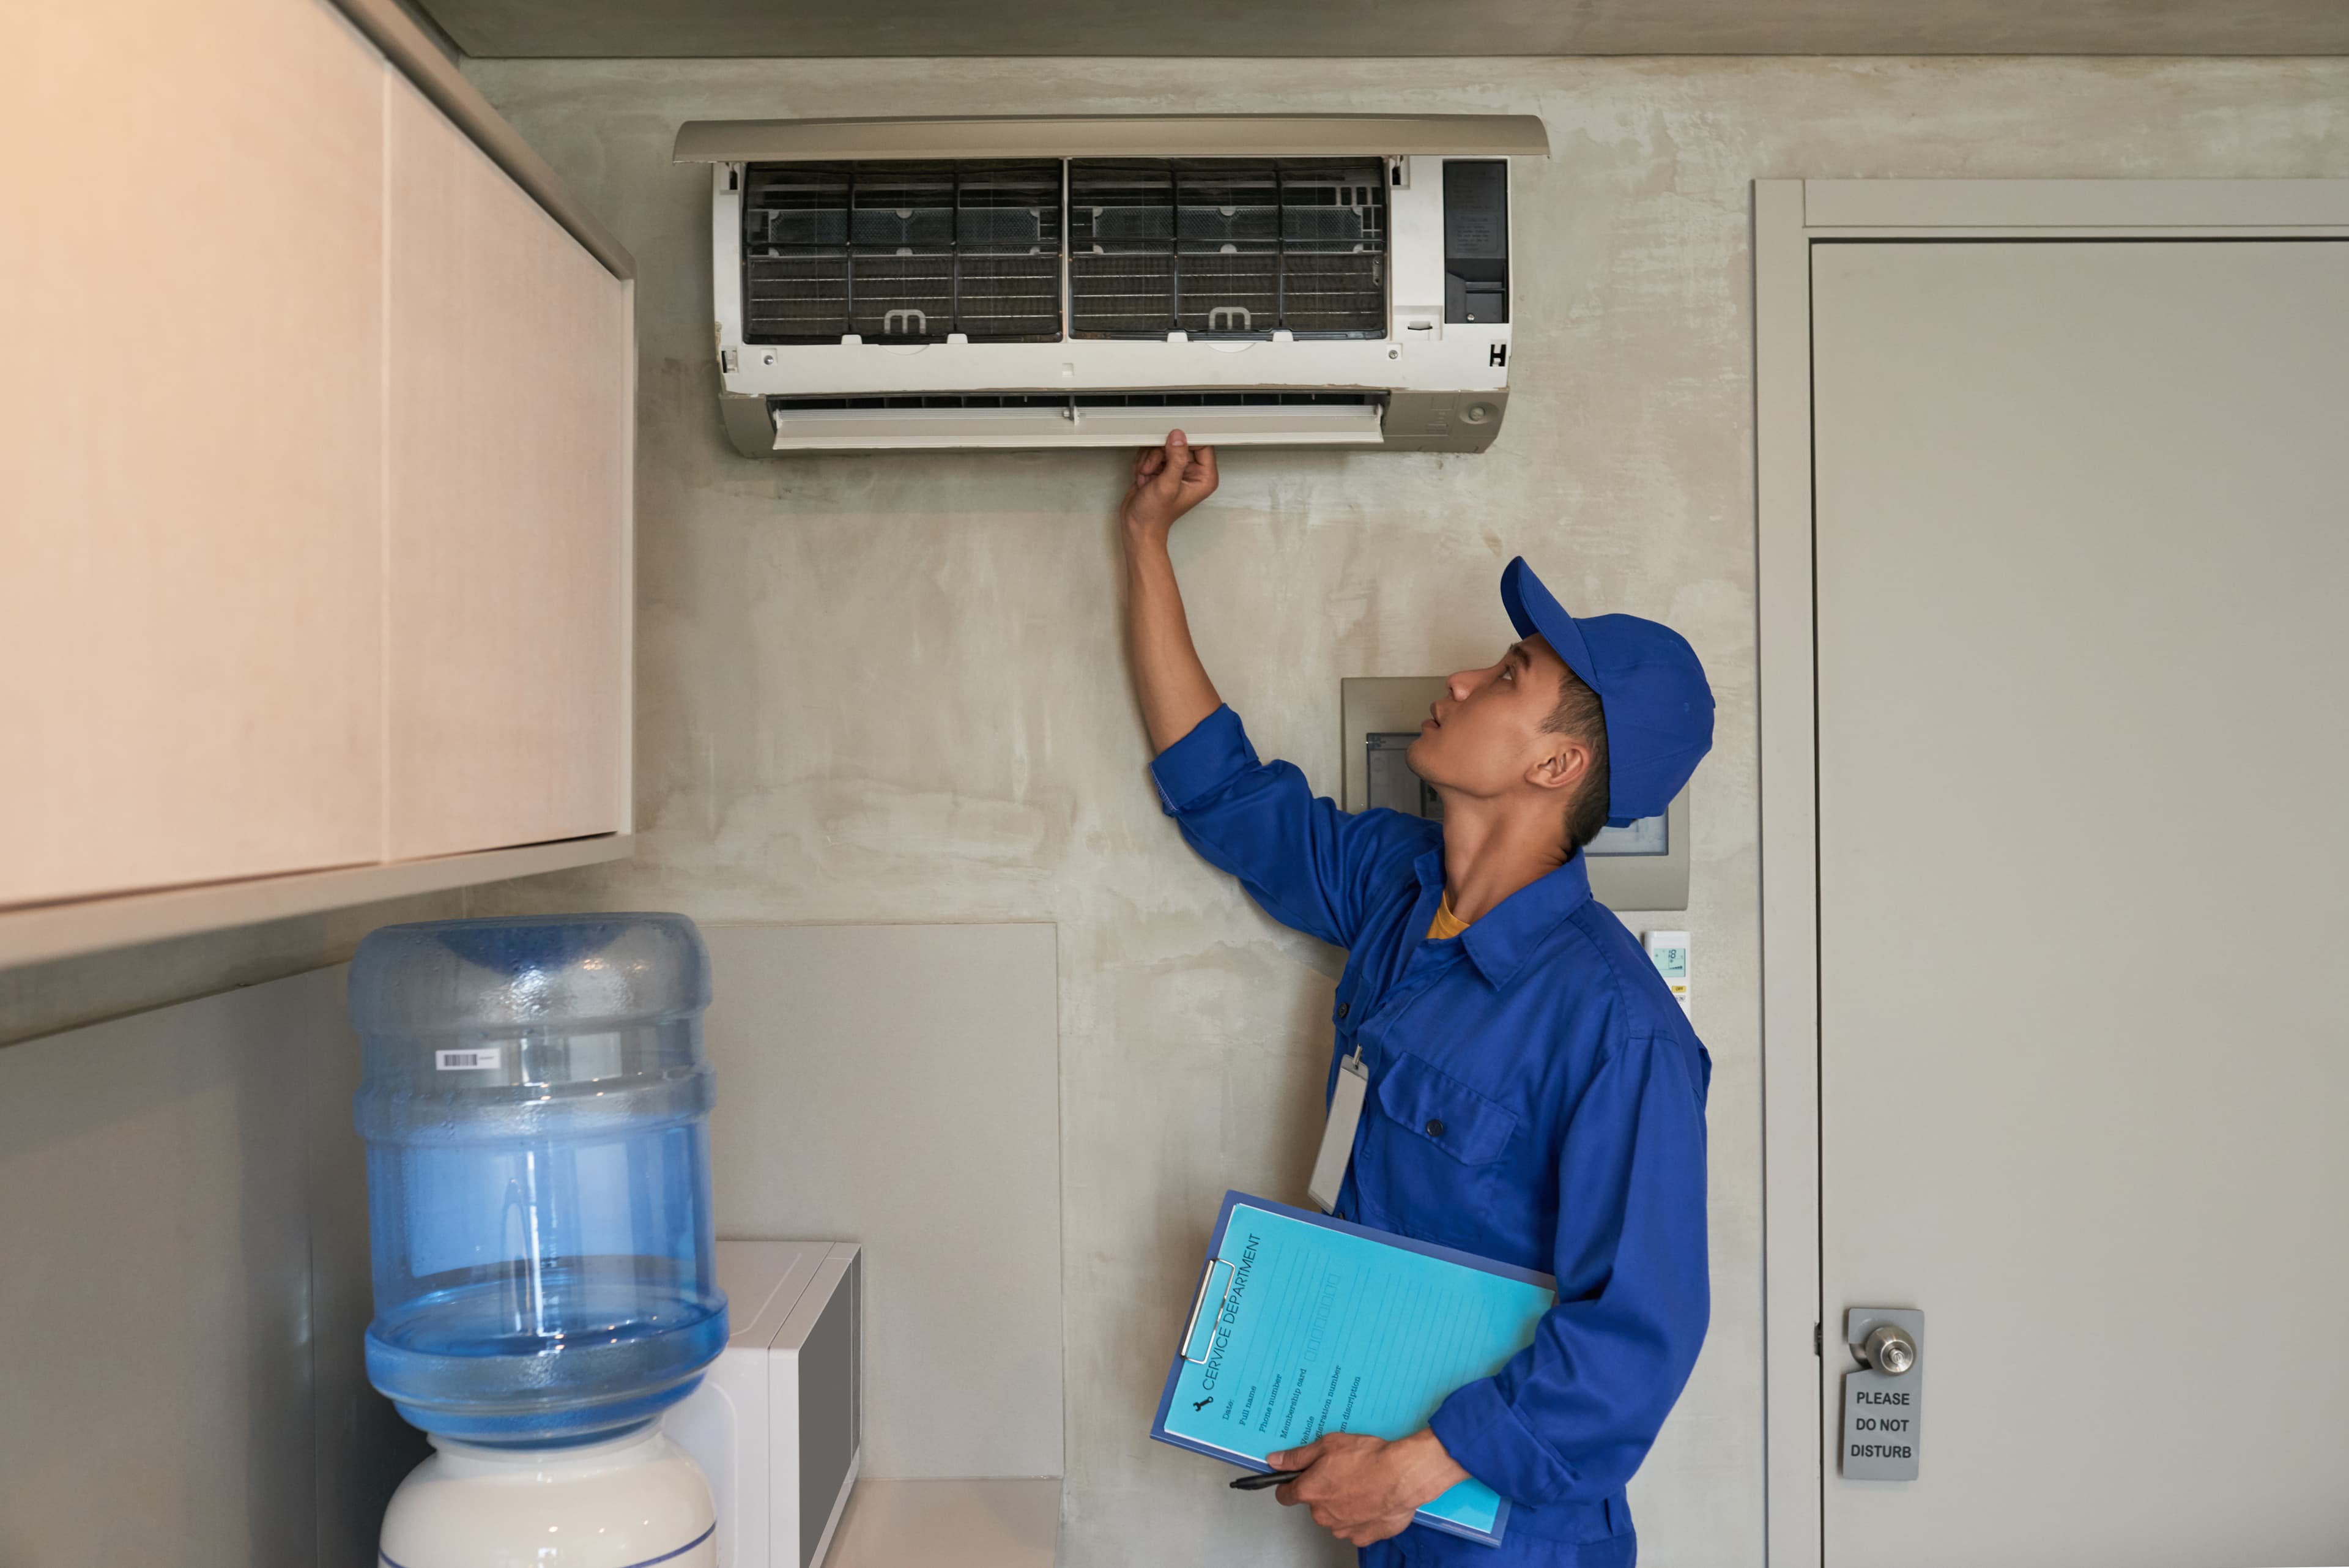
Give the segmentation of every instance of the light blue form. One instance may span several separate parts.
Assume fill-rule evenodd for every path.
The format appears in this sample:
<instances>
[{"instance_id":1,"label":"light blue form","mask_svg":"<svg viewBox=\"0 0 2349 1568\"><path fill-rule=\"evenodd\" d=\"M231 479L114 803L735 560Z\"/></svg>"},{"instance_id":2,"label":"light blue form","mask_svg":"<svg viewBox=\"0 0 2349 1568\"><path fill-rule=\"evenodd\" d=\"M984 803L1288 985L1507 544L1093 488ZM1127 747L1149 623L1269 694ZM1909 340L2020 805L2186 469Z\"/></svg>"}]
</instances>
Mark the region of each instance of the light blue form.
<instances>
[{"instance_id":1,"label":"light blue form","mask_svg":"<svg viewBox=\"0 0 2349 1568\"><path fill-rule=\"evenodd\" d=\"M1538 1320L1556 1302L1549 1287L1422 1252L1400 1237L1393 1243L1241 1202L1232 1205L1161 1421L1170 1440L1263 1465L1267 1454L1301 1446L1331 1430L1395 1438L1418 1431L1453 1389L1493 1373L1531 1341ZM1460 1482L1420 1511L1420 1517L1453 1532L1491 1538L1502 1516L1501 1499L1481 1481Z\"/></svg>"}]
</instances>

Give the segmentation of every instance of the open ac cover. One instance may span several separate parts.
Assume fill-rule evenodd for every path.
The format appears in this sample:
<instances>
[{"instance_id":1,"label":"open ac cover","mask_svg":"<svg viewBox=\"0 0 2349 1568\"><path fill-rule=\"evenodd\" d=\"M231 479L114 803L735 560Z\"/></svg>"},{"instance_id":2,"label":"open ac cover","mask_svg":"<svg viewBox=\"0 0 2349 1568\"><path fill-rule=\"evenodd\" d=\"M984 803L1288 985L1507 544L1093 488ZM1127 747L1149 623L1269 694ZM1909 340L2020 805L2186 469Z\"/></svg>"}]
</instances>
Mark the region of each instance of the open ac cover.
<instances>
[{"instance_id":1,"label":"open ac cover","mask_svg":"<svg viewBox=\"0 0 2349 1568\"><path fill-rule=\"evenodd\" d=\"M675 158L714 165L714 312L727 430L746 455L818 451L1141 445L1179 425L1199 442L1477 452L1492 442L1506 410L1510 333L1509 157L1547 155L1546 131L1532 116L1227 116L689 122L679 131Z\"/></svg>"}]
</instances>

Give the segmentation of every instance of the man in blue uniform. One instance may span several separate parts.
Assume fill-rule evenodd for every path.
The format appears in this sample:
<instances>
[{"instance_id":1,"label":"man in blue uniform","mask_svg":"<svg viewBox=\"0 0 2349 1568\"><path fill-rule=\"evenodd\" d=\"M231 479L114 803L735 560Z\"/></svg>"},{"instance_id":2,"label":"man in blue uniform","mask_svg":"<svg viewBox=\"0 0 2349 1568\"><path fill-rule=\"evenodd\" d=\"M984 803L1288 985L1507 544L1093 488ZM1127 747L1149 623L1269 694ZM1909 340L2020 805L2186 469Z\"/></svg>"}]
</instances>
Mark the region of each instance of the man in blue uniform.
<instances>
[{"instance_id":1,"label":"man in blue uniform","mask_svg":"<svg viewBox=\"0 0 2349 1568\"><path fill-rule=\"evenodd\" d=\"M1190 844L1283 922L1349 950L1333 1004L1332 1089L1342 1062L1358 1054L1370 1081L1337 1210L1350 1220L1555 1274L1558 1296L1526 1350L1445 1399L1423 1430L1394 1441L1337 1432L1270 1460L1304 1472L1278 1493L1361 1552L1365 1567L1624 1568L1637 1550L1624 1492L1690 1374L1709 1318L1703 1110L1711 1062L1638 942L1591 895L1580 850L1604 824L1662 814L1711 745L1713 701L1694 651L1670 628L1631 617L1571 618L1519 558L1503 573L1502 599L1520 638L1491 666L1453 674L1408 757L1444 805L1441 825L1381 810L1350 815L1313 795L1295 766L1260 762L1195 655L1165 540L1173 523L1216 488L1215 454L1175 433L1139 455L1122 514L1132 663L1164 804ZM1500 1551L1412 1524L1413 1510L1471 1475L1513 1501Z\"/></svg>"}]
</instances>

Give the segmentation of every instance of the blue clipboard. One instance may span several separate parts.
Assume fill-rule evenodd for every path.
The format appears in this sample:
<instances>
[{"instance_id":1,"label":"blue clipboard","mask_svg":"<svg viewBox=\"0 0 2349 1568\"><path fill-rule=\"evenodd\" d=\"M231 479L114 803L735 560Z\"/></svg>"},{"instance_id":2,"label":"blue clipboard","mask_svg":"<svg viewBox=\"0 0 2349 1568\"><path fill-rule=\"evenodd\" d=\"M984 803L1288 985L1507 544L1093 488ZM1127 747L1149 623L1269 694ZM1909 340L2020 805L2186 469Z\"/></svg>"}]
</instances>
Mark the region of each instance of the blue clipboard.
<instances>
[{"instance_id":1,"label":"blue clipboard","mask_svg":"<svg viewBox=\"0 0 2349 1568\"><path fill-rule=\"evenodd\" d=\"M1212 1234L1197 1295L1184 1328L1149 1436L1261 1474L1271 1470L1264 1457L1340 1429L1394 1439L1418 1430L1452 1390L1493 1373L1532 1340L1536 1325L1556 1301L1552 1277L1234 1191L1226 1192ZM1501 1543L1510 1504L1482 1483L1470 1479L1419 1510L1415 1522L1485 1544Z\"/></svg>"}]
</instances>

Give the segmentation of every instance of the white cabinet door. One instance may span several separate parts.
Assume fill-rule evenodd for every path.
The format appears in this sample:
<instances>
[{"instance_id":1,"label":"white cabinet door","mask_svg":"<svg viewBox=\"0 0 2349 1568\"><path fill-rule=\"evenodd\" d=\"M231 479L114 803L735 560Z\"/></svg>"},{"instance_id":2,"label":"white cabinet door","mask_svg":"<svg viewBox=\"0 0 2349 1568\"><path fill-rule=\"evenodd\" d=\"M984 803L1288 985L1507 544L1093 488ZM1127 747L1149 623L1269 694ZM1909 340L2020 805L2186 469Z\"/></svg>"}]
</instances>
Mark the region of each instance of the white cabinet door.
<instances>
[{"instance_id":1,"label":"white cabinet door","mask_svg":"<svg viewBox=\"0 0 2349 1568\"><path fill-rule=\"evenodd\" d=\"M388 857L401 859L626 830L629 504L634 351L628 290L402 78L392 79L389 117Z\"/></svg>"},{"instance_id":2,"label":"white cabinet door","mask_svg":"<svg viewBox=\"0 0 2349 1568\"><path fill-rule=\"evenodd\" d=\"M199 6L79 0L12 14L0 66L0 180L7 239L0 272L0 905L376 860L382 845L381 483L384 64L318 0L220 0Z\"/></svg>"},{"instance_id":3,"label":"white cabinet door","mask_svg":"<svg viewBox=\"0 0 2349 1568\"><path fill-rule=\"evenodd\" d=\"M1898 1483L1825 1476L1825 1559L1835 1565L2265 1564L2349 1562L2349 1001L2334 973L2349 937L2349 815L2338 804L2349 760L2349 241L1824 243L1811 250L1816 474L1822 1279L1826 1322L1826 1441L1833 1454L1844 1308L1915 1306L1926 1314L1920 1479Z\"/></svg>"}]
</instances>

